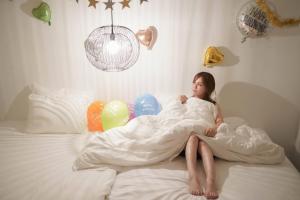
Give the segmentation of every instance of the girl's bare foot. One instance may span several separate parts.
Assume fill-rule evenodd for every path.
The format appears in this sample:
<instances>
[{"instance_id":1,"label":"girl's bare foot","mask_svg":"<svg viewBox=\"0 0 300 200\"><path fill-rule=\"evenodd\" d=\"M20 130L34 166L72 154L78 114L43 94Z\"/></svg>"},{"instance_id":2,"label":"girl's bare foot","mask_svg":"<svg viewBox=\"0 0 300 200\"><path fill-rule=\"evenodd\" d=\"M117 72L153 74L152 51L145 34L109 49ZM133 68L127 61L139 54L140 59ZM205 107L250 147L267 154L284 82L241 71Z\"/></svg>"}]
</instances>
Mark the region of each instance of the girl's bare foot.
<instances>
[{"instance_id":1,"label":"girl's bare foot","mask_svg":"<svg viewBox=\"0 0 300 200\"><path fill-rule=\"evenodd\" d=\"M206 184L205 193L204 191L204 196L208 199L217 199L218 197L218 193L216 187L215 182L211 180L207 180Z\"/></svg>"},{"instance_id":2,"label":"girl's bare foot","mask_svg":"<svg viewBox=\"0 0 300 200\"><path fill-rule=\"evenodd\" d=\"M201 196L204 194L201 187L200 181L198 177L191 177L189 180L189 190L192 195Z\"/></svg>"}]
</instances>

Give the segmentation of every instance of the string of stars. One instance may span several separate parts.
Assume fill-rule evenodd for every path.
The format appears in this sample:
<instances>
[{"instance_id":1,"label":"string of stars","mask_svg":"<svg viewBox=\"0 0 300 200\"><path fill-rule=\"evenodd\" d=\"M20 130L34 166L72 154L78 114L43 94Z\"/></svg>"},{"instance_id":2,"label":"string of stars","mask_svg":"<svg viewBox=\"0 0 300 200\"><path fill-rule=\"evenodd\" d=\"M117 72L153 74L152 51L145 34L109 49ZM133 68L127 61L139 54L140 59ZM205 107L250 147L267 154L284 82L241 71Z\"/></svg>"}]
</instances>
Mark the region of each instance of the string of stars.
<instances>
[{"instance_id":1,"label":"string of stars","mask_svg":"<svg viewBox=\"0 0 300 200\"><path fill-rule=\"evenodd\" d=\"M106 6L105 10L108 9L113 9L114 4L116 3L120 3L122 5L122 9L129 8L130 8L130 7L129 3L130 4L132 0L123 0L119 2L113 2L112 0L108 0L105 2L101 2ZM89 2L89 6L87 7L91 7L91 6L95 8L96 9L97 4L102 0L88 0ZM140 1L140 5L144 3L144 2L148 2L148 0L138 0ZM77 4L79 1L80 0L76 0Z\"/></svg>"}]
</instances>

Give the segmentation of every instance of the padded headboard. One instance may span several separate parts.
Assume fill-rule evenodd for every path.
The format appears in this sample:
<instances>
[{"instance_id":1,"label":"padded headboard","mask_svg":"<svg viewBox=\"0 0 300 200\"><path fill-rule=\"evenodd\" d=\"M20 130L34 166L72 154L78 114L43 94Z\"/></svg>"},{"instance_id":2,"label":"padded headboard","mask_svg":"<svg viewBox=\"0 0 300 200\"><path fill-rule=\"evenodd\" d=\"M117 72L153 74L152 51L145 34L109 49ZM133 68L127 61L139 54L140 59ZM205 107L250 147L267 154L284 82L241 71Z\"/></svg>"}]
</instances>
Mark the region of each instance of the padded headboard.
<instances>
[{"instance_id":1,"label":"padded headboard","mask_svg":"<svg viewBox=\"0 0 300 200\"><path fill-rule=\"evenodd\" d=\"M221 90L218 96L218 101L222 109L224 117L237 116L244 118L251 126L265 130L274 142L285 148L285 152L287 156L295 165L299 164L299 159L296 152L295 143L299 125L300 115L298 108L279 95L265 88L244 82L229 82ZM298 169L300 169L299 165Z\"/></svg>"}]
</instances>

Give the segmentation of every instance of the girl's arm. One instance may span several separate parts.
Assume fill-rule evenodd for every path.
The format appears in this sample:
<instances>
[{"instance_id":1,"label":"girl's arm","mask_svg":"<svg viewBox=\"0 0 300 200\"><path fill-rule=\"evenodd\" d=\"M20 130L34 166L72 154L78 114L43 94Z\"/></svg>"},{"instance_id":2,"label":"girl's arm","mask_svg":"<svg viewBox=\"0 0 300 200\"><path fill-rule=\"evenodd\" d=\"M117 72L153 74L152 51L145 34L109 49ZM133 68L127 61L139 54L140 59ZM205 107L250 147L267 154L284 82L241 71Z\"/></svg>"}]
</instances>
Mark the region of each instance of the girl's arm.
<instances>
[{"instance_id":1,"label":"girl's arm","mask_svg":"<svg viewBox=\"0 0 300 200\"><path fill-rule=\"evenodd\" d=\"M224 122L223 120L223 116L219 105L216 103L217 111L217 115L215 120L216 126L216 130L218 128L220 124Z\"/></svg>"},{"instance_id":2,"label":"girl's arm","mask_svg":"<svg viewBox=\"0 0 300 200\"><path fill-rule=\"evenodd\" d=\"M216 135L218 127L220 126L220 124L224 122L223 119L222 113L220 108L218 104L214 105L217 107L217 115L215 120L216 126L212 128L207 128L205 131L205 135L209 137L214 137Z\"/></svg>"}]
</instances>

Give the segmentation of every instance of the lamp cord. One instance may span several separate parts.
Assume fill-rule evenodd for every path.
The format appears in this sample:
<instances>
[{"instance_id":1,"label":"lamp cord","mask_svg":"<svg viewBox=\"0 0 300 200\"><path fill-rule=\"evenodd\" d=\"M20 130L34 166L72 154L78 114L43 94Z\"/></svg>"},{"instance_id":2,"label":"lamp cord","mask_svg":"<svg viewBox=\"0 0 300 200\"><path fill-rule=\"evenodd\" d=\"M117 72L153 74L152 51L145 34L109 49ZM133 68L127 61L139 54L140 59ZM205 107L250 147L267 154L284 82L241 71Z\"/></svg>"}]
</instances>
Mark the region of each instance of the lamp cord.
<instances>
[{"instance_id":1,"label":"lamp cord","mask_svg":"<svg viewBox=\"0 0 300 200\"><path fill-rule=\"evenodd\" d=\"M113 10L111 7L111 30L113 39L114 39L114 35L113 26ZM109 0L111 1L113 0Z\"/></svg>"}]
</instances>

